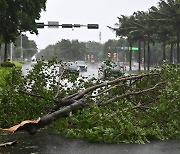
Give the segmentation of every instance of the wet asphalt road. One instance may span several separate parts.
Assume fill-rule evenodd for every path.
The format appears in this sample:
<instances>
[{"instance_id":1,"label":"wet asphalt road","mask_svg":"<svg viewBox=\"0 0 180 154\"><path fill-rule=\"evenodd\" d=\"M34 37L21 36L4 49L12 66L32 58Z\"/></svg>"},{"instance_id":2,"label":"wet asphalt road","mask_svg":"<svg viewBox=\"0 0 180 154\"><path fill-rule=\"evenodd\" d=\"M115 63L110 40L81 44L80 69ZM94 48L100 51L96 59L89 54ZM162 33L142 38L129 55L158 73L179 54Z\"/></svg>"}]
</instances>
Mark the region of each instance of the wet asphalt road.
<instances>
[{"instance_id":1,"label":"wet asphalt road","mask_svg":"<svg viewBox=\"0 0 180 154\"><path fill-rule=\"evenodd\" d=\"M32 136L27 133L18 133L6 136L1 136L0 138L3 142L16 140L19 142L15 145L4 148L0 148L0 154L179 154L180 152L180 140L176 140L156 141L152 141L151 143L141 144L142 145L136 144L127 144L123 143L117 144L113 144L95 143L84 140L74 139L69 139L65 138L61 135L56 135L52 133L48 132L42 132L42 131Z\"/></svg>"},{"instance_id":2,"label":"wet asphalt road","mask_svg":"<svg viewBox=\"0 0 180 154\"><path fill-rule=\"evenodd\" d=\"M93 77L97 78L98 76L98 72L99 64L95 64L93 65L88 65L88 68L87 72L80 72L80 76ZM32 63L25 63L22 67L22 74L25 75L29 72L28 71L32 69L33 67L34 66L30 64Z\"/></svg>"}]
</instances>

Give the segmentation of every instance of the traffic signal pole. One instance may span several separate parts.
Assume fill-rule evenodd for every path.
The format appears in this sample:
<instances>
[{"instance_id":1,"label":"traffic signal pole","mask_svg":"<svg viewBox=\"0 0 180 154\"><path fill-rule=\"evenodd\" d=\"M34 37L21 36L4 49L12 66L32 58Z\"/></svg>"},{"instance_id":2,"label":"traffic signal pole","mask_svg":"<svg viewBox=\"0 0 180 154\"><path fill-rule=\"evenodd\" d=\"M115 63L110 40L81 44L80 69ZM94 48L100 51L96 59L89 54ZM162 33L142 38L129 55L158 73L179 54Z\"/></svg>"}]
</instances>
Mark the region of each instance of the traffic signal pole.
<instances>
[{"instance_id":1,"label":"traffic signal pole","mask_svg":"<svg viewBox=\"0 0 180 154\"><path fill-rule=\"evenodd\" d=\"M42 28L46 27L51 28L60 28L58 27L67 28L74 28L87 27L89 29L99 29L99 25L97 24L89 24L85 25L77 24L59 24L59 22L55 21L49 21L48 24L46 24L43 22L41 22L37 23L37 28Z\"/></svg>"}]
</instances>

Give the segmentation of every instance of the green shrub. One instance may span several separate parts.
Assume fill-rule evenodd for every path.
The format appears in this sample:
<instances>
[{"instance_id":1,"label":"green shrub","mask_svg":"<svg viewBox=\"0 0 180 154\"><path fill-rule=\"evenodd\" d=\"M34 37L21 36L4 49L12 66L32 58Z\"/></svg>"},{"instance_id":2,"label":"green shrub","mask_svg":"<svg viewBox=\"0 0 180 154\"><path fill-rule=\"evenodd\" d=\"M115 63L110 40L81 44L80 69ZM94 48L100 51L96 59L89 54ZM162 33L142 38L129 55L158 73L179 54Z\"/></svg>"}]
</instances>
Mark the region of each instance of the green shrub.
<instances>
[{"instance_id":1,"label":"green shrub","mask_svg":"<svg viewBox=\"0 0 180 154\"><path fill-rule=\"evenodd\" d=\"M22 68L22 64L24 64L20 61L15 61L11 62L16 65L15 66L18 68Z\"/></svg>"},{"instance_id":2,"label":"green shrub","mask_svg":"<svg viewBox=\"0 0 180 154\"><path fill-rule=\"evenodd\" d=\"M6 83L6 78L10 72L10 68L0 67L0 89L4 87Z\"/></svg>"},{"instance_id":3,"label":"green shrub","mask_svg":"<svg viewBox=\"0 0 180 154\"><path fill-rule=\"evenodd\" d=\"M15 67L15 64L7 61L8 62L5 62L1 63L1 66L4 67Z\"/></svg>"}]
</instances>

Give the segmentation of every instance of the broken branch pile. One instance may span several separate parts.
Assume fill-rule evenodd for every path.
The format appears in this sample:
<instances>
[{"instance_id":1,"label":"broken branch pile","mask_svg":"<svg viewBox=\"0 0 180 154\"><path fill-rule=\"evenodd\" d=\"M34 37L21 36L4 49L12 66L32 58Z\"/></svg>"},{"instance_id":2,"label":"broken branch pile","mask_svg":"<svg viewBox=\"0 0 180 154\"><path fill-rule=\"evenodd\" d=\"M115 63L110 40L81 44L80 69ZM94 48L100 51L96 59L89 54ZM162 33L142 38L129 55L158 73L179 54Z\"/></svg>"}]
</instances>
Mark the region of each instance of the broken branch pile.
<instances>
[{"instance_id":1,"label":"broken branch pile","mask_svg":"<svg viewBox=\"0 0 180 154\"><path fill-rule=\"evenodd\" d=\"M173 98L173 102L165 99L172 99L172 95L166 95L169 91L169 87L173 91L173 87L169 85L169 80L172 79L171 76L167 76L166 72L162 71L161 73L152 73L130 76L123 76L111 81L95 80L88 80L88 82L80 82L78 86L68 87L64 89L59 79L56 87L52 90L45 91L44 89L39 88L28 90L24 88L19 89L19 94L24 97L40 99L38 101L47 101L51 100L51 105L54 104L54 106L49 106L47 111L47 105L46 108L47 113L41 116L36 120L28 121L26 120L8 129L0 129L3 131L13 133L17 131L27 131L31 134L35 134L37 130L56 121L54 124L56 130L63 132L68 136L82 137L86 137L92 140L107 142L128 142L143 143L150 138L158 138L160 139L167 138L167 131L169 136L176 135L180 132L169 133L169 129L176 129L178 124L171 120L178 117L178 110L177 106L179 97L177 93ZM173 82L179 79L178 68L173 70L174 79ZM63 79L62 73L59 78ZM44 94L49 95L48 99ZM64 119L58 120L63 117ZM30 86L35 88L34 86Z\"/></svg>"}]
</instances>

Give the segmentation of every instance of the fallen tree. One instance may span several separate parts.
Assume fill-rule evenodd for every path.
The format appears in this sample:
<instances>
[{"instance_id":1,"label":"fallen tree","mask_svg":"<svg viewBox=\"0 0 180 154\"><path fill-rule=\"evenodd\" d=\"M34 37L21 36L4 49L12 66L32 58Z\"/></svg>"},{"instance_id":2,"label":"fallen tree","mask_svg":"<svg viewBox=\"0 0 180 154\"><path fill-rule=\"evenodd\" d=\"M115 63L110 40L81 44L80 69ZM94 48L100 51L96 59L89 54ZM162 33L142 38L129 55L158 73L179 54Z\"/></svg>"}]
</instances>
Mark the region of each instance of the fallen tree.
<instances>
[{"instance_id":1,"label":"fallen tree","mask_svg":"<svg viewBox=\"0 0 180 154\"><path fill-rule=\"evenodd\" d=\"M46 106L46 110L48 113L41 116L36 120L26 120L8 129L0 129L3 131L11 133L18 131L27 131L31 134L35 134L37 130L47 125L48 125L62 117L66 120L67 129L71 129L75 128L75 133L71 131L71 135L77 136L76 131L81 130L77 119L81 117L80 123L83 121L81 116L88 111L89 114L95 118L99 116L98 114L102 112L106 113L103 118L95 119L89 123L87 118L86 124L89 125L87 129L82 128L82 133L79 137L86 137L90 134L89 130L94 131L105 122L112 122L112 118L121 119L123 125L124 120L120 118L125 117L127 125L129 130L123 130L116 131L112 129L114 132L120 139L113 139L109 140L105 135L105 139L101 138L99 141L104 140L102 141L108 140L107 142L117 142L122 141L122 136L126 137L131 136L130 132L135 133L133 129L137 128L143 132L146 127L154 124L161 125L167 124L172 121L172 117L164 119L161 115L159 117L155 117L157 113L162 113L167 115L170 113L164 113L160 110L155 108L164 104L164 111L170 106L168 100L166 103L162 102L162 94L167 87L172 78L165 76L166 72L162 72L120 77L111 81L105 81L93 79L94 80L82 81L77 83L70 88L62 85L65 83L59 83L64 80L63 76L67 76L60 71L58 81L56 77L58 75L51 72L50 73L47 78L56 82L56 86L53 87L54 89L45 90L47 86L42 78L37 79L40 74L45 77L47 73L44 69L48 67L40 62L40 66L35 67L35 71L37 71L36 78L29 78L33 76L27 76L25 81L30 83L28 88L27 84L21 85L21 88L17 88L19 95L30 98L34 97L37 99L47 101L51 100L54 106ZM146 141L145 137L149 133L147 133L142 140L142 134L140 139L138 138L128 142L142 142ZM172 109L171 107L170 112L174 111L173 118L177 113L178 109ZM75 82L76 78L69 77L68 83L70 81ZM72 120L72 115L77 115L76 120ZM105 131L110 126L113 128L112 124L107 126L106 126ZM41 86L35 87L38 85L36 84L43 85L43 89ZM177 70L173 69L176 73L178 76ZM82 136L84 130L86 135ZM53 74L53 78L49 77ZM178 104L174 104L171 106L175 106ZM63 95L64 91L67 94ZM121 134L121 131L126 134ZM53 65L49 65L51 68ZM53 70L57 72L57 69ZM32 80L27 80L27 78ZM48 99L46 96L48 94ZM137 118L138 122L135 119ZM177 96L178 100L179 96Z\"/></svg>"}]
</instances>

